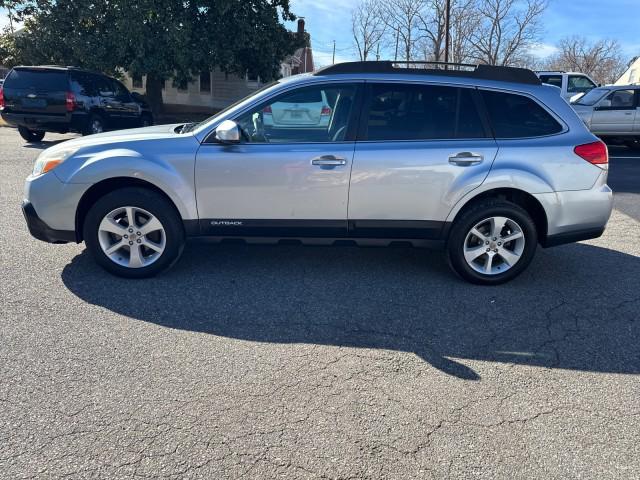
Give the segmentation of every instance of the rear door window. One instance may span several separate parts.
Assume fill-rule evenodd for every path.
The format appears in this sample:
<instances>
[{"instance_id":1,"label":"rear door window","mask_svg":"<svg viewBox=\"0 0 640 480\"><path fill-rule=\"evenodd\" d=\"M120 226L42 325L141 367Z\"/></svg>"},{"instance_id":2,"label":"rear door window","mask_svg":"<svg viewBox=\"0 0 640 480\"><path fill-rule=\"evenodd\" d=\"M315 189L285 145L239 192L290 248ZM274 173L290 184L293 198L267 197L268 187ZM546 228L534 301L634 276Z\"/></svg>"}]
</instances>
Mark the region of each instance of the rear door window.
<instances>
[{"instance_id":1,"label":"rear door window","mask_svg":"<svg viewBox=\"0 0 640 480\"><path fill-rule=\"evenodd\" d=\"M540 78L541 82L558 87L558 88L562 88L562 76L560 75L540 75Z\"/></svg>"},{"instance_id":2,"label":"rear door window","mask_svg":"<svg viewBox=\"0 0 640 480\"><path fill-rule=\"evenodd\" d=\"M68 75L66 71L40 70L14 69L10 74L5 81L5 88L25 89L29 89L45 91L64 91L68 90Z\"/></svg>"},{"instance_id":3,"label":"rear door window","mask_svg":"<svg viewBox=\"0 0 640 480\"><path fill-rule=\"evenodd\" d=\"M485 138L486 133L470 89L434 85L404 84L374 84L371 88L371 92L367 117L365 118L366 130L365 139L373 141L450 139L465 138Z\"/></svg>"},{"instance_id":4,"label":"rear door window","mask_svg":"<svg viewBox=\"0 0 640 480\"><path fill-rule=\"evenodd\" d=\"M493 91L481 91L496 138L503 139L537 137L557 134L563 130L562 125L549 113L533 99L522 95Z\"/></svg>"}]
</instances>

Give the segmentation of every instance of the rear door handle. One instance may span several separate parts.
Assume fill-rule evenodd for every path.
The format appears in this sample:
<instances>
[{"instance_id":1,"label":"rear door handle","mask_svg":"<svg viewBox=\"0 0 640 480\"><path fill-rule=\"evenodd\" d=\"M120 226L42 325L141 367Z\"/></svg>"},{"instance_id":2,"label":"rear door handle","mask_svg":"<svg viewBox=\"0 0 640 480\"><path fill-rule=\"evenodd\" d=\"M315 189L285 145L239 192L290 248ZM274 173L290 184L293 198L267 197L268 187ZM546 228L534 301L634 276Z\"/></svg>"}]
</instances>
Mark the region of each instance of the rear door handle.
<instances>
[{"instance_id":1,"label":"rear door handle","mask_svg":"<svg viewBox=\"0 0 640 480\"><path fill-rule=\"evenodd\" d=\"M312 165L321 166L339 166L346 165L347 162L345 158L339 157L332 155L324 155L312 159L311 161Z\"/></svg>"},{"instance_id":2,"label":"rear door handle","mask_svg":"<svg viewBox=\"0 0 640 480\"><path fill-rule=\"evenodd\" d=\"M461 166L469 166L478 164L483 161L483 155L471 152L460 152L456 154L449 156L449 163L454 165Z\"/></svg>"}]
</instances>

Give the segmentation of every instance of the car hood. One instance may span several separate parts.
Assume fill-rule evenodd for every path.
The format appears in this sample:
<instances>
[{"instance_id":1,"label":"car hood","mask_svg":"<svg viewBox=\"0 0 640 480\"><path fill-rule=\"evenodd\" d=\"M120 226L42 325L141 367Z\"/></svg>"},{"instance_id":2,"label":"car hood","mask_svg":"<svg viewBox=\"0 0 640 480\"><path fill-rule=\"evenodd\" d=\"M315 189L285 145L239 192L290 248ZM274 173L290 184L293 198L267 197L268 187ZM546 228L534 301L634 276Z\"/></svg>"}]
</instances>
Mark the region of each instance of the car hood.
<instances>
[{"instance_id":1,"label":"car hood","mask_svg":"<svg viewBox=\"0 0 640 480\"><path fill-rule=\"evenodd\" d=\"M80 137L63 142L55 147L70 148L80 148L114 143L129 142L139 140L149 140L167 138L182 135L175 132L176 128L182 124L172 124L168 125L159 125L141 128L114 131Z\"/></svg>"}]
</instances>

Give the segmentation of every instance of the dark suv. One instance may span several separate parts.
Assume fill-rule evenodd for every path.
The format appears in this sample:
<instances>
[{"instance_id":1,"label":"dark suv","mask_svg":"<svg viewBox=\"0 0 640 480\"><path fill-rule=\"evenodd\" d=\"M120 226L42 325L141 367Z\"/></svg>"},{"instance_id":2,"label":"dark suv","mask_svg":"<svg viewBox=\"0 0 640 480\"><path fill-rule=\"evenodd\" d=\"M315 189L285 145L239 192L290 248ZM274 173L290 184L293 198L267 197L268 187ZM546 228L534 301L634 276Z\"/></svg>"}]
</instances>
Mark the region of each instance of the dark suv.
<instances>
[{"instance_id":1,"label":"dark suv","mask_svg":"<svg viewBox=\"0 0 640 480\"><path fill-rule=\"evenodd\" d=\"M72 67L46 66L14 67L7 76L0 90L0 110L3 120L12 125L17 126L21 136L28 141L41 141L46 131L62 133L77 132L86 135L105 131L152 125L153 121L150 107L139 94L129 92L121 82L105 75Z\"/></svg>"}]
</instances>

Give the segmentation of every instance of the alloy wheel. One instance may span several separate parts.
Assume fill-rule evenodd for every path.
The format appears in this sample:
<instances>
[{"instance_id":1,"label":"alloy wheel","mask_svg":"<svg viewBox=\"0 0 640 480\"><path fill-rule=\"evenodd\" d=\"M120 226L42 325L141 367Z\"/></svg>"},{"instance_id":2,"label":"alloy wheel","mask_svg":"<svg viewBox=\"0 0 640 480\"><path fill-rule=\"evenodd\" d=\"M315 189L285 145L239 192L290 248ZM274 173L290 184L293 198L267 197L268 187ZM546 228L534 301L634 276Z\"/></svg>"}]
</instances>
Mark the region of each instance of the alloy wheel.
<instances>
[{"instance_id":1,"label":"alloy wheel","mask_svg":"<svg viewBox=\"0 0 640 480\"><path fill-rule=\"evenodd\" d=\"M486 275L495 275L503 273L511 269L521 259L525 245L525 237L522 228L513 220L507 217L497 216L479 221L466 235L463 252L465 260L470 267L477 272Z\"/></svg>"},{"instance_id":2,"label":"alloy wheel","mask_svg":"<svg viewBox=\"0 0 640 480\"><path fill-rule=\"evenodd\" d=\"M142 268L152 264L160 258L164 251L166 244L166 235L164 227L156 217L146 210L131 206L125 206L112 210L102 220L98 229L98 240L103 253L113 262L121 266L132 268Z\"/></svg>"}]
</instances>

